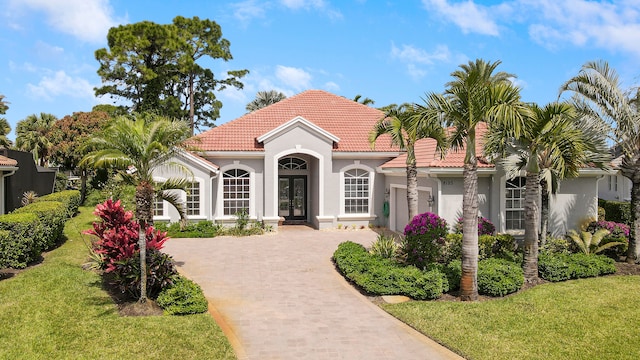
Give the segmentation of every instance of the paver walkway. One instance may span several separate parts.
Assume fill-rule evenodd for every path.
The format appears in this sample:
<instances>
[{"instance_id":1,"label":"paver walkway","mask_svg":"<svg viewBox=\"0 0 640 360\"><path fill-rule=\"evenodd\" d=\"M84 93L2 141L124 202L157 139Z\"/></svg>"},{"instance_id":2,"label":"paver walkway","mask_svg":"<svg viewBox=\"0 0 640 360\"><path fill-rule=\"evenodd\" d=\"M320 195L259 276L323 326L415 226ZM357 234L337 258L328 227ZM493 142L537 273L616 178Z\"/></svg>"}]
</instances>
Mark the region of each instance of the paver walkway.
<instances>
[{"instance_id":1,"label":"paver walkway","mask_svg":"<svg viewBox=\"0 0 640 360\"><path fill-rule=\"evenodd\" d=\"M369 246L378 235L369 229L354 231L318 231L303 227L284 227L276 234L246 237L219 237L211 239L172 239L165 244L165 251L174 257L181 272L201 285L217 317L241 360L290 359L460 359L458 356L389 315L352 288L337 272L330 259L339 243L349 240Z\"/></svg>"}]
</instances>

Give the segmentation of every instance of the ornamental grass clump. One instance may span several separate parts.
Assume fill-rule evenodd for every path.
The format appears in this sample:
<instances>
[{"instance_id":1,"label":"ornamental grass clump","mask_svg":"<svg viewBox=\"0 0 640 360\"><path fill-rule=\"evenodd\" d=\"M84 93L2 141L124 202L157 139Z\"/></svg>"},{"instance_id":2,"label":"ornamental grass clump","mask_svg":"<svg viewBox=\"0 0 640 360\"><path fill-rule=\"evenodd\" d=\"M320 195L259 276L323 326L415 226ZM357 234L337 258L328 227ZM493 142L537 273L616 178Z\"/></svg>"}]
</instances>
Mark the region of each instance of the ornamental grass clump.
<instances>
[{"instance_id":1,"label":"ornamental grass clump","mask_svg":"<svg viewBox=\"0 0 640 360\"><path fill-rule=\"evenodd\" d=\"M401 246L402 257L407 264L415 266L420 269L424 269L428 265L442 260L442 248L445 243L445 238L447 234L447 224L445 220L437 215L429 212L426 212L415 216L409 224L405 228L404 234L405 238Z\"/></svg>"}]
</instances>

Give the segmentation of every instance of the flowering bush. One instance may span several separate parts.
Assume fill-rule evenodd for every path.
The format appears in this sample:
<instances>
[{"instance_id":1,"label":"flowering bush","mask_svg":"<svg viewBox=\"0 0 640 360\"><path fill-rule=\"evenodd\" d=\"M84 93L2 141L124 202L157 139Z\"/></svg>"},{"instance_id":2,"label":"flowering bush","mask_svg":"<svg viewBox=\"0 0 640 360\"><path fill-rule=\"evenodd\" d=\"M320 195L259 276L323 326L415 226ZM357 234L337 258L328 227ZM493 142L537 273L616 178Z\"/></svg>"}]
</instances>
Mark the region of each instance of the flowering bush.
<instances>
[{"instance_id":1,"label":"flowering bush","mask_svg":"<svg viewBox=\"0 0 640 360\"><path fill-rule=\"evenodd\" d=\"M493 223L489 220L483 217L479 216L478 219L478 235L495 235L495 227ZM454 228L454 233L462 234L463 230L463 217L459 217Z\"/></svg>"},{"instance_id":2,"label":"flowering bush","mask_svg":"<svg viewBox=\"0 0 640 360\"><path fill-rule=\"evenodd\" d=\"M586 231L593 233L600 229L605 229L609 230L610 234L604 237L601 242L602 245L612 242L620 242L623 244L604 250L602 253L616 260L620 257L626 255L627 250L628 248L630 232L630 228L627 224L610 221L594 221L588 224Z\"/></svg>"},{"instance_id":3,"label":"flowering bush","mask_svg":"<svg viewBox=\"0 0 640 360\"><path fill-rule=\"evenodd\" d=\"M98 254L102 255L103 263L99 264L101 269L108 273L113 271L117 262L131 258L139 252L138 239L139 224L133 220L133 213L130 211L125 211L121 204L120 200L114 202L110 199L102 203L97 205L94 214L102 220L93 223L93 228L84 232L86 234L94 235L98 238L93 244L93 250ZM155 230L150 226L146 230L147 249L154 250L160 250L163 246L165 241L168 240L167 233Z\"/></svg>"},{"instance_id":4,"label":"flowering bush","mask_svg":"<svg viewBox=\"0 0 640 360\"><path fill-rule=\"evenodd\" d=\"M421 269L426 267L429 264L441 260L442 248L445 242L445 237L447 234L447 226L446 221L435 214L427 212L422 214L416 215L406 227L404 232L405 238L401 247L401 252L407 264L413 265Z\"/></svg>"}]
</instances>

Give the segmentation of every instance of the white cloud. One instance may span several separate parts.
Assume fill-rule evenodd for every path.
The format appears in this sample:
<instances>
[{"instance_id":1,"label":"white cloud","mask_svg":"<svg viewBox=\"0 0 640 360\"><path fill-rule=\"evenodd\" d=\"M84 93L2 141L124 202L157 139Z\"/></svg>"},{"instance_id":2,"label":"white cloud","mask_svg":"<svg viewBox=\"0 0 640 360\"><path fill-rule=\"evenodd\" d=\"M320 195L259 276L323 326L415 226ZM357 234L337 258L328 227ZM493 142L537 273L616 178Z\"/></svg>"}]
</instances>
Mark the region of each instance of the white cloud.
<instances>
[{"instance_id":1,"label":"white cloud","mask_svg":"<svg viewBox=\"0 0 640 360\"><path fill-rule=\"evenodd\" d=\"M276 78L285 85L299 91L310 88L312 76L307 72L302 69L297 68L278 65L275 72Z\"/></svg>"},{"instance_id":2,"label":"white cloud","mask_svg":"<svg viewBox=\"0 0 640 360\"><path fill-rule=\"evenodd\" d=\"M64 49L62 47L51 45L42 41L38 40L34 46L35 52L39 57L51 61L53 58L61 56L64 52Z\"/></svg>"},{"instance_id":3,"label":"white cloud","mask_svg":"<svg viewBox=\"0 0 640 360\"><path fill-rule=\"evenodd\" d=\"M423 0L423 3L427 10L432 10L438 13L438 15L458 26L464 33L477 33L485 35L498 36L499 32L497 23L491 17L492 12L489 7L476 4L471 0L451 4L446 0Z\"/></svg>"},{"instance_id":4,"label":"white cloud","mask_svg":"<svg viewBox=\"0 0 640 360\"><path fill-rule=\"evenodd\" d=\"M343 15L339 11L334 9L327 4L324 0L280 0L280 3L284 6L290 9L295 10L304 9L310 11L315 11L323 13L327 15L332 19L342 19Z\"/></svg>"},{"instance_id":5,"label":"white cloud","mask_svg":"<svg viewBox=\"0 0 640 360\"><path fill-rule=\"evenodd\" d=\"M243 22L248 22L255 18L264 18L267 4L259 3L255 0L249 0L234 4L231 6L236 9L234 11L234 16L238 19Z\"/></svg>"},{"instance_id":6,"label":"white cloud","mask_svg":"<svg viewBox=\"0 0 640 360\"><path fill-rule=\"evenodd\" d=\"M336 83L332 81L331 81L324 83L324 88L329 91L338 91L340 90L340 86Z\"/></svg>"},{"instance_id":7,"label":"white cloud","mask_svg":"<svg viewBox=\"0 0 640 360\"><path fill-rule=\"evenodd\" d=\"M15 8L27 8L32 10L44 12L48 23L56 29L64 33L66 33L84 41L97 43L105 41L108 30L122 21L118 20L113 17L113 10L108 0L11 0L11 5Z\"/></svg>"},{"instance_id":8,"label":"white cloud","mask_svg":"<svg viewBox=\"0 0 640 360\"><path fill-rule=\"evenodd\" d=\"M549 48L555 48L569 43L582 47L593 46L614 51L622 50L640 56L640 4L636 1L606 2L599 2L580 0L557 1L543 0L519 0L522 11L531 14L529 33L533 40Z\"/></svg>"},{"instance_id":9,"label":"white cloud","mask_svg":"<svg viewBox=\"0 0 640 360\"><path fill-rule=\"evenodd\" d=\"M71 77L64 71L57 71L51 76L44 75L37 85L29 83L27 86L29 92L32 96L46 100L51 100L56 97L62 95L77 98L86 98L95 99L93 87L87 80L79 77Z\"/></svg>"},{"instance_id":10,"label":"white cloud","mask_svg":"<svg viewBox=\"0 0 640 360\"><path fill-rule=\"evenodd\" d=\"M403 45L399 48L392 42L390 55L392 59L395 59L406 64L409 75L415 80L417 80L425 76L427 73L423 66L429 66L438 63L449 63L452 59L452 53L446 45L437 45L433 52L429 52L423 49L410 45Z\"/></svg>"}]
</instances>

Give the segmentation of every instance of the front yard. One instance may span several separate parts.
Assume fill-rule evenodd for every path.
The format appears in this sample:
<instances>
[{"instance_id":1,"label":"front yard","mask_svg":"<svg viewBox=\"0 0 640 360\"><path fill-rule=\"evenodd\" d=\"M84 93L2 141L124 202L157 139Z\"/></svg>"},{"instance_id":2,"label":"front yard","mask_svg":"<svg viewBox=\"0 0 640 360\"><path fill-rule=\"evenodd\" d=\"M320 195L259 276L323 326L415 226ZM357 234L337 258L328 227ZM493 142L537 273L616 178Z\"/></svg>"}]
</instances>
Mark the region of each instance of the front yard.
<instances>
[{"instance_id":1,"label":"front yard","mask_svg":"<svg viewBox=\"0 0 640 360\"><path fill-rule=\"evenodd\" d=\"M182 316L122 317L118 313L118 309L106 291L102 288L101 277L96 273L82 269L82 264L87 261L88 252L79 232L89 228L94 218L92 214L93 208L80 208L80 214L68 222L65 228L66 242L60 247L44 255L44 262L0 282L0 358L7 359L28 358L73 359L235 359L234 352L224 335L209 314Z\"/></svg>"},{"instance_id":2,"label":"front yard","mask_svg":"<svg viewBox=\"0 0 640 360\"><path fill-rule=\"evenodd\" d=\"M477 360L482 359L638 359L640 353L640 276L619 276L615 275L540 285L528 290L505 298L471 303L448 301L409 302L395 305L388 304L380 305L387 311L421 332L466 357Z\"/></svg>"}]
</instances>

